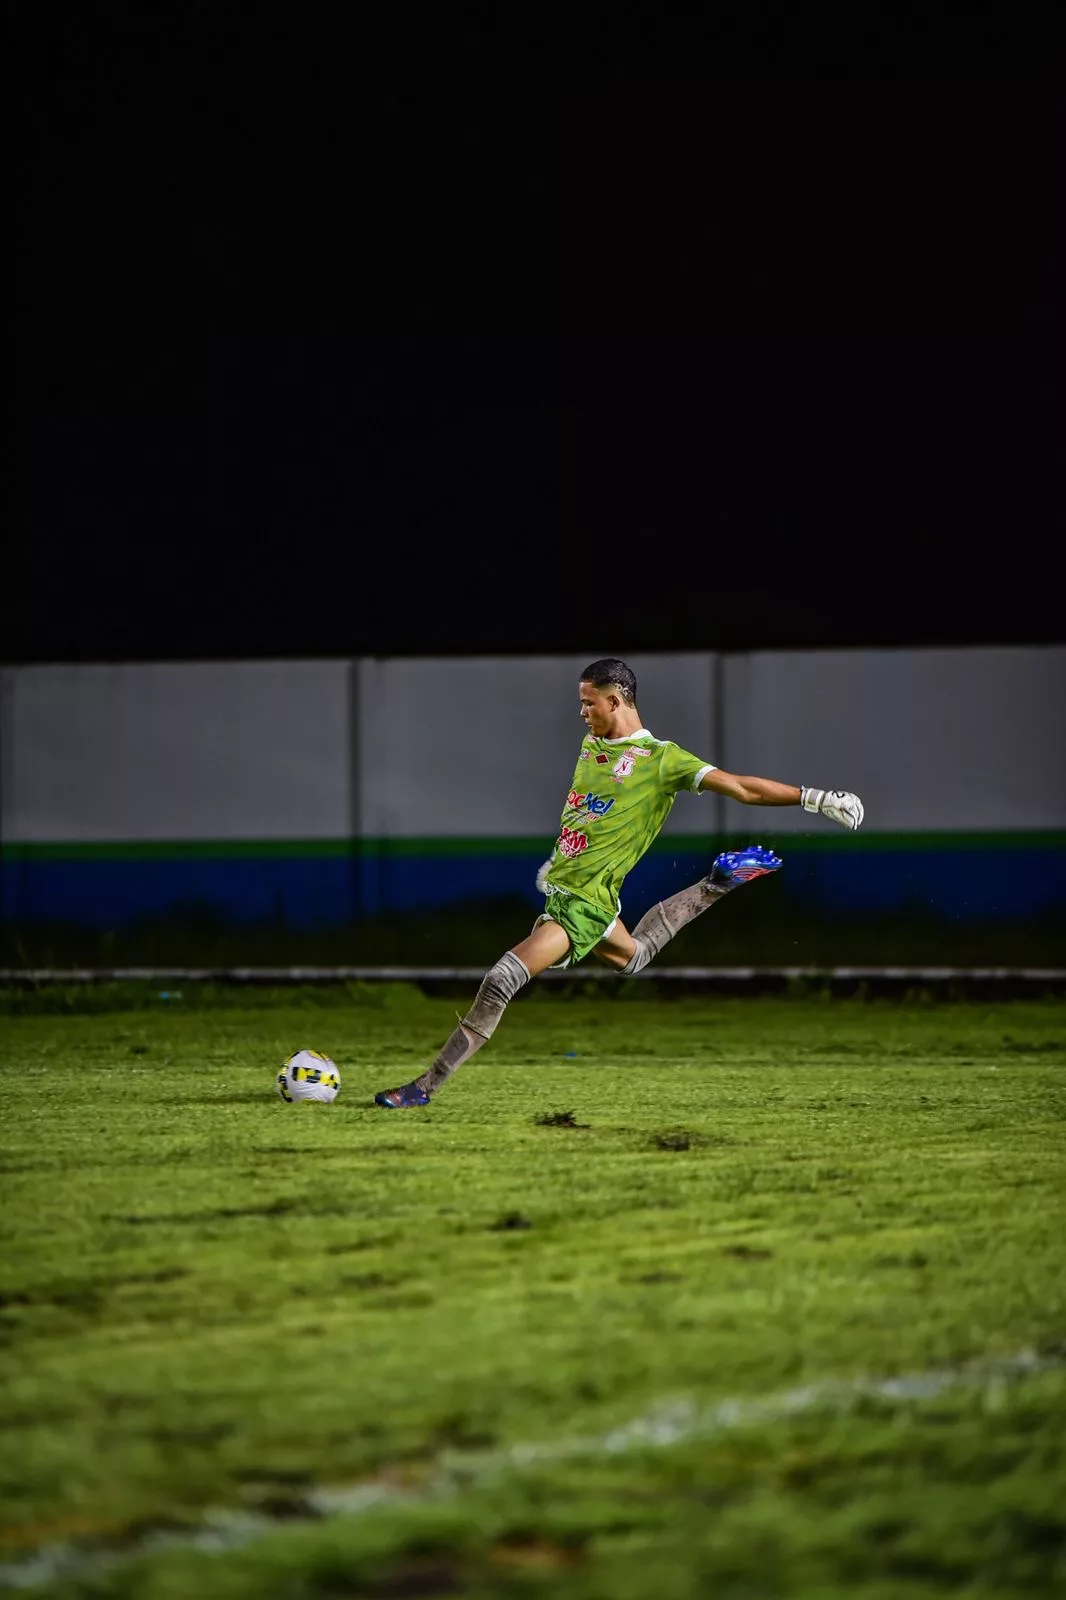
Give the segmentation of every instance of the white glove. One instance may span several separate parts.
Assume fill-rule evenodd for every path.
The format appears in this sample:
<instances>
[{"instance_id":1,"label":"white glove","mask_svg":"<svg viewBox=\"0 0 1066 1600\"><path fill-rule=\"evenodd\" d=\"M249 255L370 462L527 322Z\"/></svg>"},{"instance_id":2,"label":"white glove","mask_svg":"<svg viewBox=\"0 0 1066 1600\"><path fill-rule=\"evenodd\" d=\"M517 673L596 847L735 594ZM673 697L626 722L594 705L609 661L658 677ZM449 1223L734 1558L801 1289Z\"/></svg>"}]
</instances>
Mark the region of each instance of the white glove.
<instances>
[{"instance_id":1,"label":"white glove","mask_svg":"<svg viewBox=\"0 0 1066 1600\"><path fill-rule=\"evenodd\" d=\"M536 875L536 887L539 893L546 893L547 883L547 876L553 862L553 857L549 857L539 868Z\"/></svg>"},{"instance_id":2,"label":"white glove","mask_svg":"<svg viewBox=\"0 0 1066 1600\"><path fill-rule=\"evenodd\" d=\"M801 803L804 810L810 813L819 813L853 831L861 825L864 815L864 808L858 796L847 791L835 790L825 791L804 786L801 790Z\"/></svg>"}]
</instances>

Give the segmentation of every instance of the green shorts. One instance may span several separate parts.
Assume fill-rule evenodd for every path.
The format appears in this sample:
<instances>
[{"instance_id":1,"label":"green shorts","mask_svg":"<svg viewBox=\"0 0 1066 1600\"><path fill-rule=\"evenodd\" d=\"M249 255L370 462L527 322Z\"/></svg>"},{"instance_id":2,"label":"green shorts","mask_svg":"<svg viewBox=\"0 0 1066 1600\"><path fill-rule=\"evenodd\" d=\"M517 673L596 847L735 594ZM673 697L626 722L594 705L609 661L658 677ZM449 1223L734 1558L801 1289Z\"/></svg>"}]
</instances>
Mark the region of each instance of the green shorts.
<instances>
[{"instance_id":1,"label":"green shorts","mask_svg":"<svg viewBox=\"0 0 1066 1600\"><path fill-rule=\"evenodd\" d=\"M556 891L546 897L546 911L538 918L534 926L550 920L559 924L570 938L570 950L564 958L553 965L553 969L567 968L580 962L611 932L618 920L617 914L609 912L578 897Z\"/></svg>"}]
</instances>

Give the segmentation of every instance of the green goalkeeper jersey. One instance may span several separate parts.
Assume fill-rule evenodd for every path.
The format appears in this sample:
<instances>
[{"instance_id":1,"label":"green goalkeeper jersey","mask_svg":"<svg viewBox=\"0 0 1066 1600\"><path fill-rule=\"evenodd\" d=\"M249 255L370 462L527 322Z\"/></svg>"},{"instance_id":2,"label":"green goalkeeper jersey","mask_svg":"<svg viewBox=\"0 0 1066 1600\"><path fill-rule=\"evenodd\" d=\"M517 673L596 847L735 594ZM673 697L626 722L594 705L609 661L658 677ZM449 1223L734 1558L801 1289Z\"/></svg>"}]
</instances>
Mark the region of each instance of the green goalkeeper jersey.
<instances>
[{"instance_id":1,"label":"green goalkeeper jersey","mask_svg":"<svg viewBox=\"0 0 1066 1600\"><path fill-rule=\"evenodd\" d=\"M548 893L571 893L615 915L619 909L621 884L660 832L677 794L683 789L697 792L704 775L714 767L671 742L658 740L644 728L620 739L600 739L588 734L583 741L546 880Z\"/></svg>"}]
</instances>

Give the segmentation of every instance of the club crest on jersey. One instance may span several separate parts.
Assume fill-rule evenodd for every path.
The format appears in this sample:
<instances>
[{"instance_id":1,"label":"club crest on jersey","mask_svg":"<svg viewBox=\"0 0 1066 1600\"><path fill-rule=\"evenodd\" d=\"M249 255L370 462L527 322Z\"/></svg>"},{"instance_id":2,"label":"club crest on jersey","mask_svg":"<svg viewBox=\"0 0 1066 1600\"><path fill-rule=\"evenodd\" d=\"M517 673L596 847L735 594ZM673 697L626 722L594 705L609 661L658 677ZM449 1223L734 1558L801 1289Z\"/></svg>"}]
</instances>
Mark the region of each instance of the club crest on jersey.
<instances>
[{"instance_id":1,"label":"club crest on jersey","mask_svg":"<svg viewBox=\"0 0 1066 1600\"><path fill-rule=\"evenodd\" d=\"M575 858L588 848L589 841L588 836L579 831L562 826L558 842L558 848L565 857Z\"/></svg>"},{"instance_id":2,"label":"club crest on jersey","mask_svg":"<svg viewBox=\"0 0 1066 1600\"><path fill-rule=\"evenodd\" d=\"M614 797L602 798L590 792L582 794L573 789L569 793L567 799L567 805L570 809L587 812L589 818L597 818L606 815L615 802Z\"/></svg>"},{"instance_id":3,"label":"club crest on jersey","mask_svg":"<svg viewBox=\"0 0 1066 1600\"><path fill-rule=\"evenodd\" d=\"M632 752L626 752L619 756L612 769L612 776L619 780L631 775L635 768L635 760Z\"/></svg>"}]
</instances>

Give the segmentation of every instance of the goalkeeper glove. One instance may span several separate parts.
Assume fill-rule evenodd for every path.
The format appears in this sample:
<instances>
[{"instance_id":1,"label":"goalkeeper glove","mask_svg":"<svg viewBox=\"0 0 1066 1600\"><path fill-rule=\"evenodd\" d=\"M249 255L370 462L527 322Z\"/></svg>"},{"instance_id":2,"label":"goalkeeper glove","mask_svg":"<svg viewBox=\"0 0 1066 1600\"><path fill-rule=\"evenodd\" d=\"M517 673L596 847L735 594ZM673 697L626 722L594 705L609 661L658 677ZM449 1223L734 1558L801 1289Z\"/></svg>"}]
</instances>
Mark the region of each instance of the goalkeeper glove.
<instances>
[{"instance_id":1,"label":"goalkeeper glove","mask_svg":"<svg viewBox=\"0 0 1066 1600\"><path fill-rule=\"evenodd\" d=\"M854 832L861 824L864 816L864 808L858 796L850 792L838 790L825 791L804 786L801 790L801 803L804 810L810 813L820 813Z\"/></svg>"}]
</instances>

